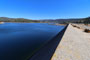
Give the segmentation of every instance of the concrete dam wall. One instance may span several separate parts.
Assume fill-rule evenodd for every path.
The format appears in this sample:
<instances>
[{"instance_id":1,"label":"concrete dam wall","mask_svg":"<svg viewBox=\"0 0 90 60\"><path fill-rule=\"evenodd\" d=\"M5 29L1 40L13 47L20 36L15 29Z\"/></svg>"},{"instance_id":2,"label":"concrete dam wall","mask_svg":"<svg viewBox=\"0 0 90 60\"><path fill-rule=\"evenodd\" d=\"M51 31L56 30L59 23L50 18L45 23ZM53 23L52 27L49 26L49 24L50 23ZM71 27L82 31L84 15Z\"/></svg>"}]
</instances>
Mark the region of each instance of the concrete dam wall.
<instances>
[{"instance_id":1,"label":"concrete dam wall","mask_svg":"<svg viewBox=\"0 0 90 60\"><path fill-rule=\"evenodd\" d=\"M68 25L61 31L53 38L46 44L38 51L28 60L50 60L54 53L57 47L60 42L63 35Z\"/></svg>"},{"instance_id":2,"label":"concrete dam wall","mask_svg":"<svg viewBox=\"0 0 90 60\"><path fill-rule=\"evenodd\" d=\"M70 24L68 25L60 32L58 32L60 33L51 40L44 46L32 56L29 60L89 60L90 58L90 33L86 33L82 31L84 30L80 29L79 29L75 27L74 27Z\"/></svg>"},{"instance_id":3,"label":"concrete dam wall","mask_svg":"<svg viewBox=\"0 0 90 60\"><path fill-rule=\"evenodd\" d=\"M55 52L51 59L52 60L90 60L90 33L85 33L84 30L77 27L73 27L70 23L62 39Z\"/></svg>"}]
</instances>

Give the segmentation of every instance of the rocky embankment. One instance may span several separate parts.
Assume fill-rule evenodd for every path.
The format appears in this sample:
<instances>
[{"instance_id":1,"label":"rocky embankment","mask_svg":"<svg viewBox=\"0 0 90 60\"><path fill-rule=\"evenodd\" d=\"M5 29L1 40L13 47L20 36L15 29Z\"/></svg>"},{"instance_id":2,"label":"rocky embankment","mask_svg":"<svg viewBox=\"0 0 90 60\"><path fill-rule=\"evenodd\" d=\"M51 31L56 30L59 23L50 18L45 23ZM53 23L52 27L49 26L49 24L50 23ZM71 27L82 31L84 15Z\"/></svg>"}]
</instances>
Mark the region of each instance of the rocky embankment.
<instances>
[{"instance_id":1,"label":"rocky embankment","mask_svg":"<svg viewBox=\"0 0 90 60\"><path fill-rule=\"evenodd\" d=\"M78 29L82 29L84 32L89 33L90 33L90 25L78 24L71 24L72 26L78 28Z\"/></svg>"}]
</instances>

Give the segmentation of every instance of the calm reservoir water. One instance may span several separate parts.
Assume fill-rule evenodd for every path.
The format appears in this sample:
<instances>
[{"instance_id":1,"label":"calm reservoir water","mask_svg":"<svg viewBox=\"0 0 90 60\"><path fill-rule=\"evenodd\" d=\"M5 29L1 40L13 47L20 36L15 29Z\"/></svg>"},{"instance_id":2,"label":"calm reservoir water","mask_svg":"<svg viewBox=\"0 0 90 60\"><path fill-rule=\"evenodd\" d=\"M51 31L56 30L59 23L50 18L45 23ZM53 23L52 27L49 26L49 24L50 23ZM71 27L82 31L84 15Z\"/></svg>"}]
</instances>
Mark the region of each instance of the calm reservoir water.
<instances>
[{"instance_id":1,"label":"calm reservoir water","mask_svg":"<svg viewBox=\"0 0 90 60\"><path fill-rule=\"evenodd\" d=\"M50 25L46 23L3 23L5 24L0 24L0 60L27 60L33 53L35 51L41 46L47 42L51 39L57 34L65 27L63 26Z\"/></svg>"}]
</instances>

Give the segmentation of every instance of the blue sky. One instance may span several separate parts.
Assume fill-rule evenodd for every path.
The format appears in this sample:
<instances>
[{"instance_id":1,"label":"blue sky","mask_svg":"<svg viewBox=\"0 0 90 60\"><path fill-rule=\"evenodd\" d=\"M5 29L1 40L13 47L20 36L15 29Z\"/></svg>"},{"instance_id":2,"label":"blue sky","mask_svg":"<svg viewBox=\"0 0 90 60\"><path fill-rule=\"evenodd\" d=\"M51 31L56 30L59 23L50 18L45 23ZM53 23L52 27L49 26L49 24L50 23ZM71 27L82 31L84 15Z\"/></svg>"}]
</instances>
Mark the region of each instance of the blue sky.
<instances>
[{"instance_id":1,"label":"blue sky","mask_svg":"<svg viewBox=\"0 0 90 60\"><path fill-rule=\"evenodd\" d=\"M17 18L21 18L36 19L51 19L66 18L81 18L90 16L90 0L0 0L0 17L6 17Z\"/></svg>"}]
</instances>

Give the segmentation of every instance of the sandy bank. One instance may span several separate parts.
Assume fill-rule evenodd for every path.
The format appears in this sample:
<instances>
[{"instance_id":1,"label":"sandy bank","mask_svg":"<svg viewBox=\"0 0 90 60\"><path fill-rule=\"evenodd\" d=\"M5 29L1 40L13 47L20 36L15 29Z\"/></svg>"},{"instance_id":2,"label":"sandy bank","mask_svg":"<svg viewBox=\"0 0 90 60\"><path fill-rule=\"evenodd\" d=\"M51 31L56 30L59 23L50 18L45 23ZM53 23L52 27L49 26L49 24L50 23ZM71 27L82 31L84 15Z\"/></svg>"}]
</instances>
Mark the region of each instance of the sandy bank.
<instances>
[{"instance_id":1,"label":"sandy bank","mask_svg":"<svg viewBox=\"0 0 90 60\"><path fill-rule=\"evenodd\" d=\"M4 24L4 22L0 22L0 24Z\"/></svg>"}]
</instances>

